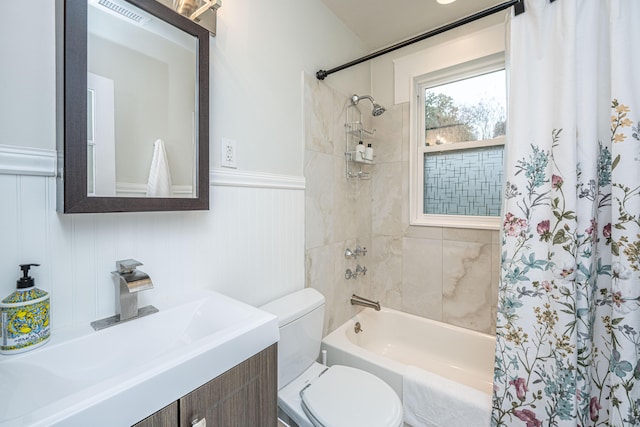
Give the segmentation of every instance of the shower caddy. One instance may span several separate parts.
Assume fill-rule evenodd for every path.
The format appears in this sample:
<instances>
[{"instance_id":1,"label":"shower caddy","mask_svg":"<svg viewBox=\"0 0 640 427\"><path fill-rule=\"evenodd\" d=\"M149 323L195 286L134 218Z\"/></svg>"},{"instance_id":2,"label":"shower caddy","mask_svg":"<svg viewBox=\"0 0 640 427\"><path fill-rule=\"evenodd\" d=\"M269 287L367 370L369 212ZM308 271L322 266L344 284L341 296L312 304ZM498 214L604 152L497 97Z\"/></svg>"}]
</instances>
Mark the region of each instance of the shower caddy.
<instances>
[{"instance_id":1,"label":"shower caddy","mask_svg":"<svg viewBox=\"0 0 640 427\"><path fill-rule=\"evenodd\" d=\"M373 159L368 159L364 157L362 152L357 151L356 148L359 142L371 139L375 133L375 129L368 130L363 127L362 118L362 114L356 105L352 104L347 105L345 129L345 142L346 140L345 154L346 174L347 178L351 178L370 179L371 175L370 171L365 170L365 167L370 168L373 163Z\"/></svg>"}]
</instances>

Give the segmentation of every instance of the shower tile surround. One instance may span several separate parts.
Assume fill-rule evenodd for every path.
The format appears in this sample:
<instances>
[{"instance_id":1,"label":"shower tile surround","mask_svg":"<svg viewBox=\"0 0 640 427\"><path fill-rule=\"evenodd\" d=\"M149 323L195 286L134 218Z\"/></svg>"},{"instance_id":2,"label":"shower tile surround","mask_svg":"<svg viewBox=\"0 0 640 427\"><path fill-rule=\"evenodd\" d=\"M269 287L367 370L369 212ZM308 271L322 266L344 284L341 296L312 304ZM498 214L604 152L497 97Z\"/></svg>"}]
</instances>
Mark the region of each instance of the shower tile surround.
<instances>
[{"instance_id":1,"label":"shower tile surround","mask_svg":"<svg viewBox=\"0 0 640 427\"><path fill-rule=\"evenodd\" d=\"M499 267L499 231L409 226L409 104L385 105L387 112L364 125L377 130L372 142L376 155L371 180L347 179L345 175L344 147L345 143L344 127L347 102L351 95L340 93L324 82L319 82L313 76L305 75L304 87L305 165L304 170L307 186L305 197L305 242L306 285L318 289L327 297L325 333L330 332L362 308L349 305L349 296L354 293L380 301L382 305L421 316L487 333L494 333ZM357 244L368 247L367 255L356 260L344 258L344 250ZM345 281L344 273L346 268L354 269L358 263L368 268L367 275Z\"/></svg>"}]
</instances>

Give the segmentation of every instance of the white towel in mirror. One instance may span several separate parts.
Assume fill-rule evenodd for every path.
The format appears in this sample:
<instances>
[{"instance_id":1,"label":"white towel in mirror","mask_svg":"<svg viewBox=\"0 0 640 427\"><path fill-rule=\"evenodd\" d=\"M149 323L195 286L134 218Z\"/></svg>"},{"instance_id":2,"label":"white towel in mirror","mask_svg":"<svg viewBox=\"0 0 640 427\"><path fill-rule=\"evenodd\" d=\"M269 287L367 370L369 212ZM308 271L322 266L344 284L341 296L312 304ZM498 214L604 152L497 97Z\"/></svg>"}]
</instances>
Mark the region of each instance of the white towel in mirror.
<instances>
[{"instance_id":1,"label":"white towel in mirror","mask_svg":"<svg viewBox=\"0 0 640 427\"><path fill-rule=\"evenodd\" d=\"M154 147L153 156L149 173L147 188L147 197L170 197L172 194L172 185L169 164L163 140L158 138L154 143Z\"/></svg>"}]
</instances>

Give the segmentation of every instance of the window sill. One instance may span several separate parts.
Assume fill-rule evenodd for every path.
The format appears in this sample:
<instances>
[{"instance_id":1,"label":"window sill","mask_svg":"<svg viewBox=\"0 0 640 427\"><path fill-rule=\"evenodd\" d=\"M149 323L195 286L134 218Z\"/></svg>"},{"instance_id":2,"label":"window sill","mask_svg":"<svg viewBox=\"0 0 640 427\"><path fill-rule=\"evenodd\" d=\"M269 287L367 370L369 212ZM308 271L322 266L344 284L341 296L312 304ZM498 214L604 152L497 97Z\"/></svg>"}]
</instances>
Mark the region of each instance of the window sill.
<instances>
[{"instance_id":1,"label":"window sill","mask_svg":"<svg viewBox=\"0 0 640 427\"><path fill-rule=\"evenodd\" d=\"M452 215L419 215L411 219L410 226L417 226L441 227L454 228L477 229L490 230L500 230L501 222L500 217L486 216L474 216Z\"/></svg>"}]
</instances>

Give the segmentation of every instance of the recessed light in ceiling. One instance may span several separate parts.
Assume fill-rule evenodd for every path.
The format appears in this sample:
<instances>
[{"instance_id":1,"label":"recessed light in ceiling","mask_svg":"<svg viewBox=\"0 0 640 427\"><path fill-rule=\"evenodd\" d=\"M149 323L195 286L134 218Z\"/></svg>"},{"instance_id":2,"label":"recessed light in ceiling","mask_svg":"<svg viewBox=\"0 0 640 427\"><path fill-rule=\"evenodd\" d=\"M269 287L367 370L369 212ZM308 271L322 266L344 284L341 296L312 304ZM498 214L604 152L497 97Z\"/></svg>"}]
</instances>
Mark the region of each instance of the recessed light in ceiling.
<instances>
[{"instance_id":1,"label":"recessed light in ceiling","mask_svg":"<svg viewBox=\"0 0 640 427\"><path fill-rule=\"evenodd\" d=\"M454 2L457 0L438 0L436 1L440 4L449 4Z\"/></svg>"}]
</instances>

